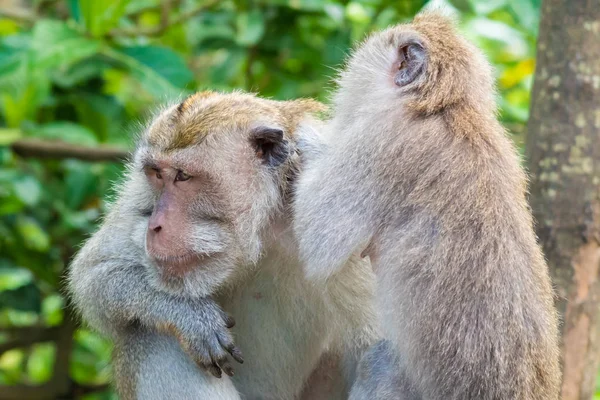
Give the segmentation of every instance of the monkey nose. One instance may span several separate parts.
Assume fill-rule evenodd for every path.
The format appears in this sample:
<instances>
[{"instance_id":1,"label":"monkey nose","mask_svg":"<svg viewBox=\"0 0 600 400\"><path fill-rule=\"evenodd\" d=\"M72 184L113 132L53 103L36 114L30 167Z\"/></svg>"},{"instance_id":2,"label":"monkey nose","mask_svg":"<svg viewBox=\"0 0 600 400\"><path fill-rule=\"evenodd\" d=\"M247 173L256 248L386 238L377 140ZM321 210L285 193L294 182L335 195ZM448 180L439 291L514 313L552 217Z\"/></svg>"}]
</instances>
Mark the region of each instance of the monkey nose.
<instances>
[{"instance_id":1,"label":"monkey nose","mask_svg":"<svg viewBox=\"0 0 600 400\"><path fill-rule=\"evenodd\" d=\"M155 233L159 233L162 229L162 227L160 223L156 221L150 221L148 224L148 230L151 232Z\"/></svg>"}]
</instances>

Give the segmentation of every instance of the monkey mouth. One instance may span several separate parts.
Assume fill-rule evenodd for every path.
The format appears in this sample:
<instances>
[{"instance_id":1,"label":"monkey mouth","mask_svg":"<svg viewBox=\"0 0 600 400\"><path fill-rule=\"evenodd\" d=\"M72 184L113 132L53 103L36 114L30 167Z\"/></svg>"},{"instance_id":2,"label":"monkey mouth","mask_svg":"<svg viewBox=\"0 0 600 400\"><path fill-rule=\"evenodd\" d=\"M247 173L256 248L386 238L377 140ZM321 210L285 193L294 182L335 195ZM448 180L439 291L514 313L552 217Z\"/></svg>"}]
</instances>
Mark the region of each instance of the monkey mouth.
<instances>
[{"instance_id":1,"label":"monkey mouth","mask_svg":"<svg viewBox=\"0 0 600 400\"><path fill-rule=\"evenodd\" d=\"M192 252L181 255L163 255L155 254L151 255L156 265L166 274L176 276L181 276L192 270L201 266L210 257L207 255Z\"/></svg>"}]
</instances>

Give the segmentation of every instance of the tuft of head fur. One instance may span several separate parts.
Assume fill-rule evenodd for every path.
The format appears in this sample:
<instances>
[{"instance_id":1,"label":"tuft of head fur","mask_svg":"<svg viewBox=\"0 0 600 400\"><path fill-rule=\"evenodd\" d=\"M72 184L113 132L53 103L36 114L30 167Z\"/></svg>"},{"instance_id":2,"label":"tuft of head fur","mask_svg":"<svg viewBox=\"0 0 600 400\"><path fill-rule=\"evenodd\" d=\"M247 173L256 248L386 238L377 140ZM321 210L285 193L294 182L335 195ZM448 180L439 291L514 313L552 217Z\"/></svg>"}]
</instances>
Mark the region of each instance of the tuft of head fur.
<instances>
[{"instance_id":1,"label":"tuft of head fur","mask_svg":"<svg viewBox=\"0 0 600 400\"><path fill-rule=\"evenodd\" d=\"M208 135L232 129L248 129L253 122L263 120L272 122L281 126L288 136L292 135L301 120L308 115L316 115L321 112L325 111L325 106L318 102L308 99L281 102L260 98L251 93L235 92L226 94L210 91L203 91L190 96L177 105L170 106L161 118L157 119L147 133L147 139L150 144L167 152L173 150L186 148L202 142Z\"/></svg>"},{"instance_id":2,"label":"tuft of head fur","mask_svg":"<svg viewBox=\"0 0 600 400\"><path fill-rule=\"evenodd\" d=\"M478 126L493 123L496 111L494 81L491 67L482 52L459 34L454 20L437 11L426 11L417 15L411 23L398 25L381 32L374 33L359 45L348 61L347 65L338 78L339 89L334 98L337 108L351 108L356 112L367 112L370 105L381 102L381 98L387 98L391 107L401 107L416 118L452 111L458 107L472 114L472 119L477 126L465 126L454 121L451 125L457 136L468 136L470 131L484 132ZM403 44L415 43L424 48L426 56L425 69L413 83L403 88L395 87L389 83L395 71L393 67L398 56L398 50Z\"/></svg>"},{"instance_id":3,"label":"tuft of head fur","mask_svg":"<svg viewBox=\"0 0 600 400\"><path fill-rule=\"evenodd\" d=\"M238 265L256 266L268 241L272 240L271 228L274 219L284 217L285 206L298 168L299 157L296 145L296 133L306 125L314 125L326 107L314 100L275 101L240 92L222 93L206 91L194 94L181 102L167 107L155 117L140 138L130 172L143 184L147 185L150 205L145 204L145 212L150 214L160 194L150 184L142 171L159 168L183 171L192 178L196 189L188 191L189 200L182 200L172 218L181 218L175 228L167 229L162 225L163 251L204 255L200 266L180 272L180 277L150 263L149 271L156 286L173 293L184 293L195 296L213 292L222 282L233 282L231 275L241 273L244 269ZM157 253L152 257L166 263L170 258Z\"/></svg>"}]
</instances>

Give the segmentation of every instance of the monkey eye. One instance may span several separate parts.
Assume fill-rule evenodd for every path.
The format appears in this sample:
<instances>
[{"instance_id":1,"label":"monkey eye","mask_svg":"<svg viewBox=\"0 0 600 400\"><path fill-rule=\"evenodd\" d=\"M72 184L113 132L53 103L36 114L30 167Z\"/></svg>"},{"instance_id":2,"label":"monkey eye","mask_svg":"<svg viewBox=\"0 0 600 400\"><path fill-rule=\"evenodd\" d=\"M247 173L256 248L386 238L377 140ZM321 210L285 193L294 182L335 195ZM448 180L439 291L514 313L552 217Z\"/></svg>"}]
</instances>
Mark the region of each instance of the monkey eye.
<instances>
[{"instance_id":1,"label":"monkey eye","mask_svg":"<svg viewBox=\"0 0 600 400\"><path fill-rule=\"evenodd\" d=\"M178 170L175 179L175 181L186 181L190 179L192 177L180 170Z\"/></svg>"},{"instance_id":2,"label":"monkey eye","mask_svg":"<svg viewBox=\"0 0 600 400\"><path fill-rule=\"evenodd\" d=\"M158 169L154 169L156 178L158 179L162 179L162 175L160 171Z\"/></svg>"}]
</instances>

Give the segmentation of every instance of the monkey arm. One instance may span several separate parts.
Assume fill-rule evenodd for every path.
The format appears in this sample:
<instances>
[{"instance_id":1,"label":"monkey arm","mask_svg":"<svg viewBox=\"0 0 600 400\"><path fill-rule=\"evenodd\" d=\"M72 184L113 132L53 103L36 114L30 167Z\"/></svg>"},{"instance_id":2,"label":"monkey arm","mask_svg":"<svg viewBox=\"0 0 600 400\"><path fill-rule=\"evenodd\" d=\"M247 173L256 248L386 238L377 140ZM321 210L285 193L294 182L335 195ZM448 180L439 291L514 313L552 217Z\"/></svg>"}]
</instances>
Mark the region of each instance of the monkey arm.
<instances>
[{"instance_id":1,"label":"monkey arm","mask_svg":"<svg viewBox=\"0 0 600 400\"><path fill-rule=\"evenodd\" d=\"M313 160L307 160L304 171L300 175L296 188L294 208L294 229L299 245L299 251L304 262L307 275L314 277L328 277L343 267L352 254L362 251L369 243L375 228L375 223L371 215L371 209L362 205L366 194L357 192L356 185L351 184L339 174L340 162L334 159L341 157L340 149L330 146Z\"/></svg>"},{"instance_id":2,"label":"monkey arm","mask_svg":"<svg viewBox=\"0 0 600 400\"><path fill-rule=\"evenodd\" d=\"M145 226L143 215L130 212L118 200L99 231L92 236L74 259L69 272L69 287L75 304L87 322L95 329L115 340L122 336L126 330L137 324L155 331L172 334L177 338L185 351L202 367L220 377L220 366L227 372L232 372L226 358L227 352L241 362L241 353L234 345L229 329L234 323L212 299L180 297L156 290L150 285L143 250L133 239L137 226Z\"/></svg>"}]
</instances>

